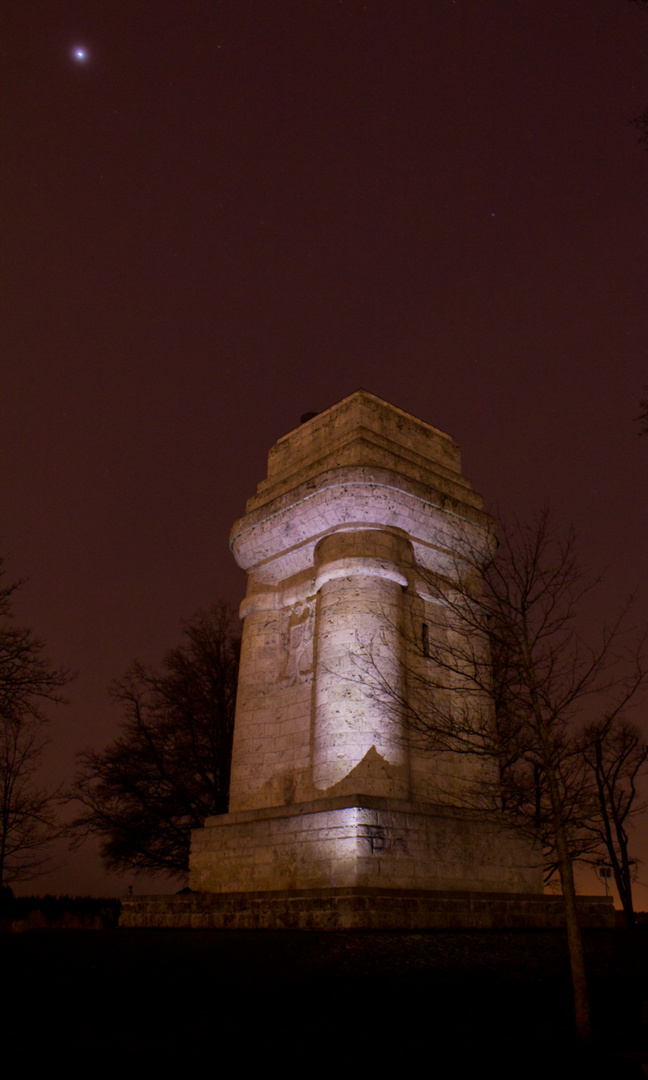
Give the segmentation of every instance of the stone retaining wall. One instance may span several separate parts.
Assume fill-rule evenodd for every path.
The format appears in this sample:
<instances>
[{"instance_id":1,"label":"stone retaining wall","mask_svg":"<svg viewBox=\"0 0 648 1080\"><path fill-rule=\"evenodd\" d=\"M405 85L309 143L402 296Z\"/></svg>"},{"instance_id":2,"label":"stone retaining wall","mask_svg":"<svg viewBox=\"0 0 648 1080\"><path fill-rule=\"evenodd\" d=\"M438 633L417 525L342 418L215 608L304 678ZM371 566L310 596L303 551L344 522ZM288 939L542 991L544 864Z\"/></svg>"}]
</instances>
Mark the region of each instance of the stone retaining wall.
<instances>
[{"instance_id":1,"label":"stone retaining wall","mask_svg":"<svg viewBox=\"0 0 648 1080\"><path fill-rule=\"evenodd\" d=\"M564 927L564 906L561 897L504 893L469 893L327 889L297 892L229 894L190 893L173 896L147 896L127 898L123 902L119 927L186 929L335 931L352 930L513 929L531 928L552 929ZM581 926L588 928L612 928L616 925L612 898L583 896L578 899Z\"/></svg>"}]
</instances>

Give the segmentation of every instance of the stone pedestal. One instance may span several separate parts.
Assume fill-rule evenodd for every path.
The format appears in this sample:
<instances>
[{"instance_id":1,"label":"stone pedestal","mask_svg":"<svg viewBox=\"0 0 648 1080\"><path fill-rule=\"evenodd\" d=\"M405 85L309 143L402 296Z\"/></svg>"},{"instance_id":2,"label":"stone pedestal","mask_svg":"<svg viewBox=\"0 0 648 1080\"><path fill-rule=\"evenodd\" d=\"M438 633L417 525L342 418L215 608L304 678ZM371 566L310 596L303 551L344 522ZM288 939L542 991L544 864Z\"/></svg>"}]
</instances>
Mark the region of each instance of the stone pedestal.
<instances>
[{"instance_id":1,"label":"stone pedestal","mask_svg":"<svg viewBox=\"0 0 648 1080\"><path fill-rule=\"evenodd\" d=\"M452 579L465 549L486 551L494 541L494 526L461 470L459 450L447 435L361 390L282 438L270 452L268 474L232 531L231 544L235 558L248 574L247 594L241 608L244 625L235 728L229 814L209 818L192 839L190 886L195 892L238 896L245 907L246 896L352 890L354 896L413 890L417 893L542 894L542 878L537 856L523 841L466 809L461 794L485 766L474 760L430 753L411 741L402 713L414 669L425 661L426 650L412 650L411 641L446 632L424 583L432 573Z\"/></svg>"},{"instance_id":2,"label":"stone pedestal","mask_svg":"<svg viewBox=\"0 0 648 1080\"><path fill-rule=\"evenodd\" d=\"M341 888L370 888L439 891L494 889L499 892L537 891L537 861L524 843L512 836L504 842L497 826L461 809L444 806L426 807L397 800L363 796L341 796L292 807L237 812L210 819L205 828L194 833L192 852L192 886L196 891L236 892L245 881L245 888L254 891Z\"/></svg>"}]
</instances>

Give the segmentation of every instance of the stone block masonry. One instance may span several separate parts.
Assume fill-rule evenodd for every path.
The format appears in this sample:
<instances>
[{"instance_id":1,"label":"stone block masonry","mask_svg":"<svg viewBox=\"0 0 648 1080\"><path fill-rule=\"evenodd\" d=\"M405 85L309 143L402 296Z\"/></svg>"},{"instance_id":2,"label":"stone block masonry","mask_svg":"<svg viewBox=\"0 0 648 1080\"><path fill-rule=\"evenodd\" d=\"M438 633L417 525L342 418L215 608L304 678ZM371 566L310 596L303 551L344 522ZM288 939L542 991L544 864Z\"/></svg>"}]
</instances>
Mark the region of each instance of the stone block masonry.
<instances>
[{"instance_id":1,"label":"stone block masonry","mask_svg":"<svg viewBox=\"0 0 648 1080\"><path fill-rule=\"evenodd\" d=\"M539 854L501 824L467 809L466 790L492 775L492 767L465 756L432 753L410 738L402 703L411 700L413 675L436 643L456 632L425 584L436 574L453 583L465 563L464 554L491 550L496 528L461 469L459 449L449 436L362 389L283 437L269 452L268 473L230 534L233 555L247 574L247 594L241 606L243 631L228 814L210 818L192 836L189 897L128 900L124 906L123 925L314 929L548 926L560 924L562 904L544 896ZM611 902L588 899L588 924L609 924L613 916Z\"/></svg>"},{"instance_id":2,"label":"stone block masonry","mask_svg":"<svg viewBox=\"0 0 648 1080\"><path fill-rule=\"evenodd\" d=\"M149 896L126 898L122 903L120 926L159 929L231 930L375 931L405 931L485 929L507 931L526 928L555 929L566 926L562 897L530 893L430 892L352 888L330 889L314 891L302 890L214 894L197 893L174 896ZM611 897L578 897L579 923L582 927L614 929L615 914Z\"/></svg>"},{"instance_id":3,"label":"stone block masonry","mask_svg":"<svg viewBox=\"0 0 648 1080\"><path fill-rule=\"evenodd\" d=\"M269 453L268 473L231 532L232 551L248 578L234 740L229 814L209 819L192 837L190 887L212 893L337 888L445 889L542 893L538 856L520 839L466 811L451 793L477 777L478 763L428 753L412 744L397 703L407 694L407 670L420 659L407 656L405 625L438 626L439 618L426 615L425 577L431 573L454 575L463 547L487 551L494 540L495 526L461 471L459 449L447 435L366 392L359 391L282 438ZM371 689L370 669L390 689L391 701Z\"/></svg>"},{"instance_id":4,"label":"stone block masonry","mask_svg":"<svg viewBox=\"0 0 648 1080\"><path fill-rule=\"evenodd\" d=\"M377 887L384 889L447 890L496 888L500 892L524 890L537 868L535 859L516 837L503 846L497 827L461 809L439 806L429 809L395 800L358 796L320 800L299 806L224 814L212 827L195 833L192 854L193 884L198 891L236 892L242 879L252 891L264 891L270 882L277 890Z\"/></svg>"}]
</instances>

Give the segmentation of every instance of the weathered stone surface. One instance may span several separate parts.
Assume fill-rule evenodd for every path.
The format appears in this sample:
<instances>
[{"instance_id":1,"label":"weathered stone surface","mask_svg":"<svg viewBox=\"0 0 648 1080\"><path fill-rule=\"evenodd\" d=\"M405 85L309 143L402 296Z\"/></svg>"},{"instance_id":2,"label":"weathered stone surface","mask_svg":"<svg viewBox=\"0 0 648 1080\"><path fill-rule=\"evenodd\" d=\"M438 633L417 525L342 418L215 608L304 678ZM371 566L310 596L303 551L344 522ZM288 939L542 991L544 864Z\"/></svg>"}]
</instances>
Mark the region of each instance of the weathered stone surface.
<instances>
[{"instance_id":1,"label":"weathered stone surface","mask_svg":"<svg viewBox=\"0 0 648 1080\"><path fill-rule=\"evenodd\" d=\"M464 810L441 805L424 807L399 800L365 796L341 797L295 806L234 813L208 819L203 830L194 833L192 851L192 887L198 891L235 892L243 881L251 891L382 886L386 889L465 890L495 890L499 892L540 892L535 856L516 836L506 836L498 826Z\"/></svg>"},{"instance_id":2,"label":"weathered stone surface","mask_svg":"<svg viewBox=\"0 0 648 1080\"><path fill-rule=\"evenodd\" d=\"M447 435L361 390L284 437L270 452L267 478L247 505L248 512L232 529L231 545L238 562L248 573L248 591L241 608L244 626L231 779L230 810L272 807L344 794L360 793L439 803L450 786L449 773L461 773L464 765L436 760L410 746L395 711L377 702L362 684L363 667L370 661L397 694L403 683L402 632L406 624L423 625L427 611L420 577L435 569L453 574L461 545L486 546L493 542L493 525L460 469L459 449Z\"/></svg>"},{"instance_id":3,"label":"weathered stone surface","mask_svg":"<svg viewBox=\"0 0 648 1080\"><path fill-rule=\"evenodd\" d=\"M565 926L564 907L561 897L529 894L462 892L436 893L350 889L310 891L229 893L225 894L197 893L174 896L147 896L128 898L123 901L120 926L178 929L277 930L330 931L361 930L510 929L526 928L553 929ZM611 897L578 897L579 923L585 928L615 928L615 913Z\"/></svg>"},{"instance_id":4,"label":"weathered stone surface","mask_svg":"<svg viewBox=\"0 0 648 1080\"><path fill-rule=\"evenodd\" d=\"M241 607L244 626L234 739L229 814L207 820L192 838L190 885L196 892L229 895L314 890L365 890L363 902L355 892L349 910L332 895L322 920L344 926L361 917L372 926L372 890L458 891L500 894L543 892L538 858L528 845L499 825L467 811L461 794L489 767L465 757L431 754L413 743L401 712L416 665L428 663L408 642L420 635L453 633L425 584L432 572L456 579L465 550L487 552L494 542L494 526L461 470L458 447L442 432L361 390L282 438L270 452L267 476L232 531L231 549L248 576L247 595ZM416 904L391 906L383 899L385 925L415 925L417 919L430 920ZM467 904L453 903L451 919L464 918ZM231 918L244 919L242 899ZM217 918L200 908L195 918Z\"/></svg>"}]
</instances>

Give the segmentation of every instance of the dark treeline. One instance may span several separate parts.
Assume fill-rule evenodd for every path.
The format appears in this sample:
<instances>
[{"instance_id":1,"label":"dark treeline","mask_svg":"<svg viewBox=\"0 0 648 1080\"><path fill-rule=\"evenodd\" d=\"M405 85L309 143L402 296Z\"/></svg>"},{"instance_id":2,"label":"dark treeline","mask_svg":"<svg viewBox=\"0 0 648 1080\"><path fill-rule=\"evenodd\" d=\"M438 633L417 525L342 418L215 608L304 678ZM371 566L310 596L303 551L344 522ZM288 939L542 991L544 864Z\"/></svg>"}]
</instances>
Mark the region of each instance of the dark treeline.
<instances>
[{"instance_id":1,"label":"dark treeline","mask_svg":"<svg viewBox=\"0 0 648 1080\"><path fill-rule=\"evenodd\" d=\"M0 891L0 927L5 930L52 929L110 929L117 926L122 902L116 898L78 897L46 895L42 896L26 896L14 897L10 889L5 888Z\"/></svg>"}]
</instances>

